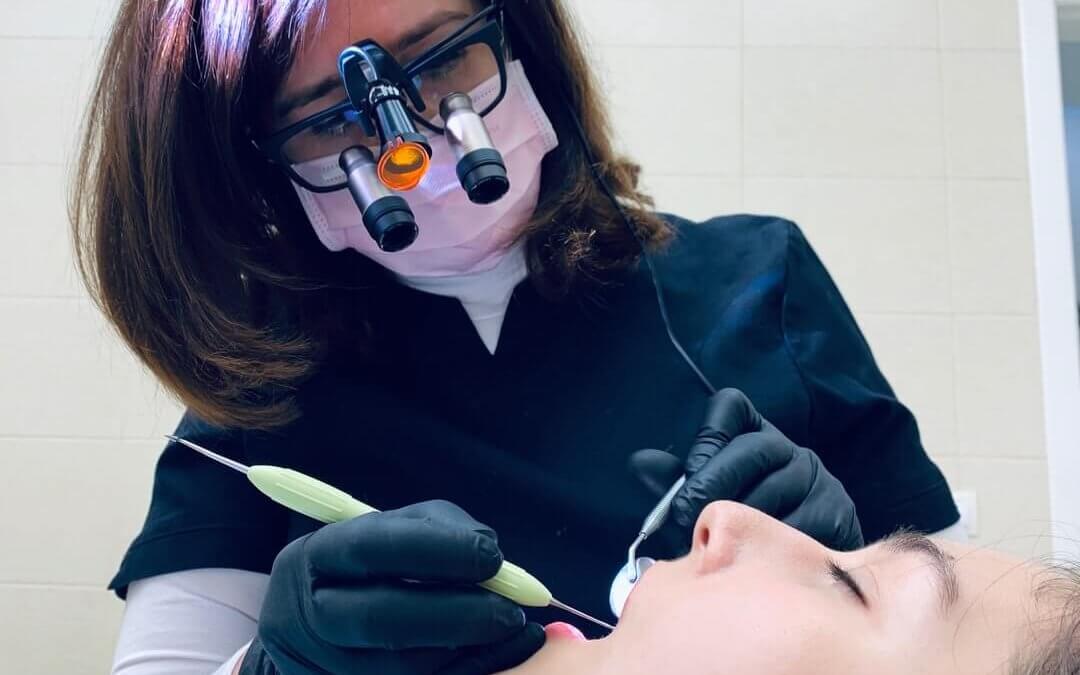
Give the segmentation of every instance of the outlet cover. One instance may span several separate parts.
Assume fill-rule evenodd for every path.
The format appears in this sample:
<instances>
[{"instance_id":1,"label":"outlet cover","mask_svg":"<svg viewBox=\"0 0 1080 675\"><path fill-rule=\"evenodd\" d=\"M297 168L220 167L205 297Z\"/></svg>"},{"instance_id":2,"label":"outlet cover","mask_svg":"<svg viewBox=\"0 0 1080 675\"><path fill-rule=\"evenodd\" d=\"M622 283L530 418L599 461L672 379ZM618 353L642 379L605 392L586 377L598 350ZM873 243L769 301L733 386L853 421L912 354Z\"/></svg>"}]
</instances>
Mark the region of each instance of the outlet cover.
<instances>
[{"instance_id":1,"label":"outlet cover","mask_svg":"<svg viewBox=\"0 0 1080 675\"><path fill-rule=\"evenodd\" d=\"M973 490L958 490L953 493L953 497L960 512L960 521L969 537L975 538L978 535L977 502L976 492Z\"/></svg>"}]
</instances>

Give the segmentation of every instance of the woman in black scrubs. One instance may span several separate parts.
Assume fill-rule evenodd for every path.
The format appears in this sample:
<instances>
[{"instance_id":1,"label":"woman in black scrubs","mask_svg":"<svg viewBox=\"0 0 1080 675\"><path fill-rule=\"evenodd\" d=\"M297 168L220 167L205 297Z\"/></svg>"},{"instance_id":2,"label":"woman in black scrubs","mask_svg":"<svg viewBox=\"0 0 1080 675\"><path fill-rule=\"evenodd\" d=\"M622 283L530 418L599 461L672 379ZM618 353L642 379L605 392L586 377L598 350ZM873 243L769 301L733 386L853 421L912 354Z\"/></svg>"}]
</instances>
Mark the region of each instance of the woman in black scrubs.
<instances>
[{"instance_id":1,"label":"woman in black scrubs","mask_svg":"<svg viewBox=\"0 0 1080 675\"><path fill-rule=\"evenodd\" d=\"M253 643L223 666L236 672L487 673L519 663L540 646L545 612L525 614L510 602L470 585L491 576L503 555L536 574L563 600L595 615L606 615L607 592L644 515L677 477L689 475L668 527L642 550L656 557L677 556L689 546L689 528L708 501L734 498L770 513L836 548L851 548L901 527L937 532L959 518L944 479L924 453L913 417L895 398L834 284L796 226L778 218L735 216L698 223L652 212L636 186L637 168L616 155L586 58L559 1L386 0L166 3L132 0L124 3L103 61L78 183L76 222L83 272L121 336L189 410L175 433L247 464L281 464L321 478L386 512L325 527L267 501L237 475L177 445L167 446L158 463L149 515L110 586L129 601L117 660L154 665L149 653L184 652L186 637L245 632L207 573L229 571L233 590L252 582L261 609ZM498 154L459 164L449 93L468 93ZM406 123L378 112L375 83L397 85ZM690 98L656 83L659 99L642 104L685 106ZM178 589L204 602L188 613L170 613Z\"/></svg>"}]
</instances>

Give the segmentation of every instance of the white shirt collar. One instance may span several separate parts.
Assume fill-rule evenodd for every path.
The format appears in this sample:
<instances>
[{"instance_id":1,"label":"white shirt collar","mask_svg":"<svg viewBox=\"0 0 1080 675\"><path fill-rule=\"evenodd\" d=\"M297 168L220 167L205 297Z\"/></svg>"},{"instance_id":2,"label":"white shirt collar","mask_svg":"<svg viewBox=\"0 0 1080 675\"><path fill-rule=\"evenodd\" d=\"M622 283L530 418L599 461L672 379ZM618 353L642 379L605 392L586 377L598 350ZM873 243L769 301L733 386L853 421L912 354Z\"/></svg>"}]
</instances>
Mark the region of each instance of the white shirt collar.
<instances>
[{"instance_id":1,"label":"white shirt collar","mask_svg":"<svg viewBox=\"0 0 1080 675\"><path fill-rule=\"evenodd\" d=\"M492 269L460 275L434 277L397 275L401 283L418 290L436 295L458 299L472 322L485 346L491 354L495 353L505 316L513 291L528 275L523 242L513 245Z\"/></svg>"}]
</instances>

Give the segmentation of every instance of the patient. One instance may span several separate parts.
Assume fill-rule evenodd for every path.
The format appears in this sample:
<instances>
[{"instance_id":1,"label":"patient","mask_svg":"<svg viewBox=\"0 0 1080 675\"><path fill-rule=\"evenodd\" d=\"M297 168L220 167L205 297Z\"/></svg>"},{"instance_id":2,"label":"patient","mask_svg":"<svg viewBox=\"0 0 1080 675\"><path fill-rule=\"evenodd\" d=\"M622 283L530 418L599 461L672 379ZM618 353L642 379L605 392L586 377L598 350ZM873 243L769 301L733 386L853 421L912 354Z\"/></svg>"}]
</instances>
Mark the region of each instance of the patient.
<instances>
[{"instance_id":1,"label":"patient","mask_svg":"<svg viewBox=\"0 0 1080 675\"><path fill-rule=\"evenodd\" d=\"M833 552L793 529L755 510L728 501L709 505L697 522L692 553L678 561L659 563L647 571L629 599L616 631L605 640L575 640L564 630L549 629L549 642L534 658L505 675L635 675L677 673L687 675L890 674L943 674L1060 675L1080 673L1080 585L1072 573L1014 559L999 553L902 534L854 553Z\"/></svg>"}]
</instances>

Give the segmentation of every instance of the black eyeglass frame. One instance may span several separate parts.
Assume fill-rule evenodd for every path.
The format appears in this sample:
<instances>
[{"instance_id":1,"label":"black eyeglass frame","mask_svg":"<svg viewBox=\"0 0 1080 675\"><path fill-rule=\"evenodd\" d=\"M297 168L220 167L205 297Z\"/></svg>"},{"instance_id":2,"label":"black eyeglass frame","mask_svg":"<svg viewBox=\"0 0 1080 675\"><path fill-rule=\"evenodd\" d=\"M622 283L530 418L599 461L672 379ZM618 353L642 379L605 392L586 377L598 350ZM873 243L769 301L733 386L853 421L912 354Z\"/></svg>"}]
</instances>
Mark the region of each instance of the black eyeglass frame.
<instances>
[{"instance_id":1,"label":"black eyeglass frame","mask_svg":"<svg viewBox=\"0 0 1080 675\"><path fill-rule=\"evenodd\" d=\"M490 113L505 97L507 86L505 57L506 49L503 25L503 0L495 0L491 5L473 15L458 29L402 68L408 82L425 70L436 67L457 57L461 49L476 44L485 44L490 48L496 59L500 84L499 92L493 101L478 113L482 117ZM330 193L346 187L344 179L339 185L315 186L297 173L284 153L284 146L296 134L340 116L350 123L363 127L359 112L347 99L305 118L252 143L270 162L279 166L296 182L309 191L317 193ZM406 108L411 118L423 127L438 134L443 134L445 130L432 124L410 104ZM404 83L391 83L400 87ZM475 25L484 22L478 29Z\"/></svg>"}]
</instances>

